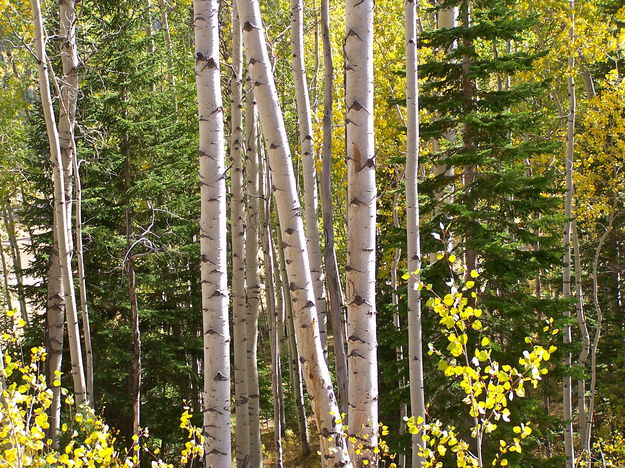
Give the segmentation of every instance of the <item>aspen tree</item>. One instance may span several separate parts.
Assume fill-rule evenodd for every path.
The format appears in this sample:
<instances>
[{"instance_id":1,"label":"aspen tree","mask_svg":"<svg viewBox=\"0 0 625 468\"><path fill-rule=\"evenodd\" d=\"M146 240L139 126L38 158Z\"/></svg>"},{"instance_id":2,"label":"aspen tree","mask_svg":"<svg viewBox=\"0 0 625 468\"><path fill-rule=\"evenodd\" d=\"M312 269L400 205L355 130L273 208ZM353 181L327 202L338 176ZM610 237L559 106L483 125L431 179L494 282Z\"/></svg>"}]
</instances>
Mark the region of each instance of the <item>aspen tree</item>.
<instances>
[{"instance_id":1,"label":"aspen tree","mask_svg":"<svg viewBox=\"0 0 625 468\"><path fill-rule=\"evenodd\" d=\"M195 60L195 72L198 101L200 178L200 241L203 327L204 373L203 421L205 466L214 467L229 467L231 462L230 408L230 342L228 308L227 263L227 240L224 129L220 77L219 38L219 0L194 0Z\"/></svg>"},{"instance_id":2,"label":"aspen tree","mask_svg":"<svg viewBox=\"0 0 625 468\"><path fill-rule=\"evenodd\" d=\"M24 291L23 274L23 265L20 246L17 237L17 231L14 218L13 207L8 200L3 209L3 217L5 229L8 235L11 257L16 283L18 295L18 300L20 307L20 314L23 320L27 323L29 322L28 312L26 303L26 299Z\"/></svg>"},{"instance_id":3,"label":"aspen tree","mask_svg":"<svg viewBox=\"0 0 625 468\"><path fill-rule=\"evenodd\" d=\"M234 364L234 375L236 426L235 456L238 468L249 462L249 416L247 390L247 348L246 311L244 251L245 247L244 206L242 197L243 191L243 158L242 83L243 57L242 53L241 34L236 6L232 5L232 68L233 72L230 83L231 93L231 128L230 145L231 173L231 201L232 283L231 291L233 312Z\"/></svg>"},{"instance_id":4,"label":"aspen tree","mask_svg":"<svg viewBox=\"0 0 625 468\"><path fill-rule=\"evenodd\" d=\"M292 66L295 88L295 97L298 120L299 141L301 148L303 171L304 193L304 217L307 248L319 321L320 336L323 349L327 355L327 309L322 265L318 218L317 211L318 207L317 188L311 109L305 66L303 20L303 0L291 0L291 28L290 32L292 59Z\"/></svg>"},{"instance_id":5,"label":"aspen tree","mask_svg":"<svg viewBox=\"0 0 625 468\"><path fill-rule=\"evenodd\" d=\"M347 0L346 7L345 72L346 88L346 135L348 179L347 214L347 318L348 352L348 417L350 434L366 447L377 446L378 420L378 394L375 277L376 233L376 192L373 115L373 0ZM366 456L364 451L356 454L354 449L354 461L358 467Z\"/></svg>"},{"instance_id":6,"label":"aspen tree","mask_svg":"<svg viewBox=\"0 0 625 468\"><path fill-rule=\"evenodd\" d=\"M287 339L287 348L289 359L289 367L291 383L293 390L293 395L297 411L297 417L299 436L303 456L310 454L310 442L308 429L306 408L304 400L301 366L296 341L291 299L290 293L288 287L288 279L287 275L283 249L278 247L278 254L280 278L280 285L284 299L285 311L285 324ZM276 231L277 240L276 245L281 247L282 243L279 227Z\"/></svg>"},{"instance_id":7,"label":"aspen tree","mask_svg":"<svg viewBox=\"0 0 625 468\"><path fill-rule=\"evenodd\" d=\"M42 104L50 150L50 155L53 173L56 232L58 240L59 253L66 309L72 373L76 401L78 405L87 404L85 379L77 314L75 295L71 265L71 254L68 238L68 225L65 194L64 172L58 131L52 103L49 80L48 61L45 52L44 30L39 0L31 0L35 38L35 51L38 68L39 85Z\"/></svg>"},{"instance_id":8,"label":"aspen tree","mask_svg":"<svg viewBox=\"0 0 625 468\"><path fill-rule=\"evenodd\" d=\"M564 215L566 219L564 229L563 286L563 295L566 299L571 297L571 238L573 191L573 168L575 137L576 94L574 79L575 57L573 52L569 50L568 65L568 76L567 80L568 86L569 110L567 120L567 139L565 165L565 194ZM575 467L575 456L573 426L572 389L572 379L571 374L563 375L562 391L563 395L564 449L566 460L566 467L571 468ZM574 0L569 0L570 15L569 39L572 47L575 40L575 25L574 10L575 4ZM563 329L563 341L565 346L571 343L571 325L566 325ZM565 351L564 360L565 368L571 368L571 351ZM565 319L570 318L570 312L567 308L564 312Z\"/></svg>"},{"instance_id":9,"label":"aspen tree","mask_svg":"<svg viewBox=\"0 0 625 468\"><path fill-rule=\"evenodd\" d=\"M6 308L6 310L12 310L13 308L11 296L8 281L9 274L5 257L2 236L0 236L0 257L2 268L3 277L4 301L4 305Z\"/></svg>"},{"instance_id":10,"label":"aspen tree","mask_svg":"<svg viewBox=\"0 0 625 468\"><path fill-rule=\"evenodd\" d=\"M333 77L334 72L329 24L329 0L322 0L321 6L322 36L324 65L323 103L324 109L323 118L322 171L320 193L322 205L323 228L325 240L324 256L329 305L329 319L332 329L339 403L342 412L347 412L347 383L348 379L347 362L345 347L345 329L342 317L342 312L344 305L335 250L334 233L334 221L331 188L332 152Z\"/></svg>"},{"instance_id":11,"label":"aspen tree","mask_svg":"<svg viewBox=\"0 0 625 468\"><path fill-rule=\"evenodd\" d=\"M405 0L406 65L407 148L406 159L406 199L407 221L407 252L409 277L408 282L408 345L411 415L417 421L425 419L424 383L422 349L421 302L420 291L417 286L420 281L421 257L419 208L418 199L419 134L419 105L417 41L416 0ZM412 436L412 468L419 468L423 466L424 459L419 456L419 451L425 448L421 430Z\"/></svg>"},{"instance_id":12,"label":"aspen tree","mask_svg":"<svg viewBox=\"0 0 625 468\"><path fill-rule=\"evenodd\" d=\"M261 466L262 461L260 427L259 389L257 355L258 325L260 298L260 290L258 256L259 232L259 195L258 144L258 119L254 97L252 91L248 90L246 96L246 117L245 121L246 141L246 165L245 169L246 181L246 230L245 259L246 287L247 371L247 388L249 427L249 461L251 467Z\"/></svg>"},{"instance_id":13,"label":"aspen tree","mask_svg":"<svg viewBox=\"0 0 625 468\"><path fill-rule=\"evenodd\" d=\"M285 254L285 259L292 302L298 345L308 391L316 404L316 421L319 430L322 456L327 464L337 466L351 466L343 434L343 426L337 419L339 411L320 340L317 314L301 213L287 136L264 36L258 0L237 0L237 4L247 58L247 66L252 80L267 149L277 211Z\"/></svg>"}]
</instances>

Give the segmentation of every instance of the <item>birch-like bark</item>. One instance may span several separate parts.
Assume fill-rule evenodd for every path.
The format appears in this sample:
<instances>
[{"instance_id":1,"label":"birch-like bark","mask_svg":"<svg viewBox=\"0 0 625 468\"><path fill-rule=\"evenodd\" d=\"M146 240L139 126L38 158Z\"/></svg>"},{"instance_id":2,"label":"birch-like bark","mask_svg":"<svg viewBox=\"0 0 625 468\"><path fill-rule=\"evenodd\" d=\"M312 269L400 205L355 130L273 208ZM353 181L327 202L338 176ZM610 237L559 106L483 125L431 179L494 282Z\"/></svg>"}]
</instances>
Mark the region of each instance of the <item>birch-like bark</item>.
<instances>
[{"instance_id":1,"label":"birch-like bark","mask_svg":"<svg viewBox=\"0 0 625 468\"><path fill-rule=\"evenodd\" d=\"M422 349L421 303L420 290L416 287L420 281L421 258L419 208L418 199L419 133L419 106L417 34L417 13L415 0L406 0L405 7L406 61L406 100L407 122L406 185L407 235L407 252L409 277L408 282L408 345L411 415L417 421L425 419L424 383ZM423 433L420 431L412 435L412 468L421 468L425 460L419 455L419 451L424 449Z\"/></svg>"},{"instance_id":2,"label":"birch-like bark","mask_svg":"<svg viewBox=\"0 0 625 468\"><path fill-rule=\"evenodd\" d=\"M53 176L56 228L58 239L58 243L67 316L68 334L75 396L78 405L89 404L86 398L86 388L76 305L73 277L71 269L71 255L68 239L68 225L65 195L65 186L63 174L63 162L55 116L52 105L52 100L49 83L48 63L45 51L44 29L42 20L40 0L31 0L35 38L35 52L38 65L38 74L41 99L49 144Z\"/></svg>"},{"instance_id":3,"label":"birch-like bark","mask_svg":"<svg viewBox=\"0 0 625 468\"><path fill-rule=\"evenodd\" d=\"M257 355L258 323L260 298L260 289L258 265L259 219L259 192L258 150L257 143L258 137L256 104L251 90L246 93L246 117L245 121L246 141L246 165L245 169L246 181L246 243L245 248L246 294L247 362L248 407L250 434L249 448L250 452L250 467L256 467L261 465L262 461L260 428L259 387L258 378Z\"/></svg>"},{"instance_id":4,"label":"birch-like bark","mask_svg":"<svg viewBox=\"0 0 625 468\"><path fill-rule=\"evenodd\" d=\"M76 154L72 160L75 179L76 194L75 209L75 218L76 254L78 270L78 277L81 317L83 328L83 333L85 348L85 371L87 398L89 401L94 402L94 371L93 356L87 299L86 286L86 278L84 264L84 254L82 238L82 187L77 156Z\"/></svg>"},{"instance_id":5,"label":"birch-like bark","mask_svg":"<svg viewBox=\"0 0 625 468\"><path fill-rule=\"evenodd\" d=\"M55 211L53 212L53 229L52 236L53 240L50 252L50 258L47 273L46 335L46 342L48 355L47 362L47 384L52 392L51 405L48 413L50 426L47 432L47 437L53 441L52 448L58 448L58 435L61 425L61 413L62 399L61 386L54 386L54 381L59 378L61 374L63 353L65 313L65 305L61 266L59 252L57 231L54 227L57 223Z\"/></svg>"},{"instance_id":6,"label":"birch-like bark","mask_svg":"<svg viewBox=\"0 0 625 468\"><path fill-rule=\"evenodd\" d=\"M351 466L345 443L342 424L337 422L336 416L339 412L332 386L331 377L324 356L319 333L318 320L300 206L287 136L264 36L258 0L237 0L237 4L247 56L248 68L252 80L267 149L276 205L282 236L289 287L291 294L297 339L307 387L317 409L315 416L320 435L321 453L327 464L337 466Z\"/></svg>"},{"instance_id":7,"label":"birch-like bark","mask_svg":"<svg viewBox=\"0 0 625 468\"><path fill-rule=\"evenodd\" d=\"M291 29L290 33L292 57L292 66L295 89L295 97L298 119L298 129L303 167L304 207L305 233L312 280L315 294L319 325L320 335L322 346L327 358L327 311L321 253L318 217L317 179L315 166L314 145L311 110L305 66L303 19L303 0L291 0Z\"/></svg>"},{"instance_id":8,"label":"birch-like bark","mask_svg":"<svg viewBox=\"0 0 625 468\"><path fill-rule=\"evenodd\" d=\"M17 237L17 232L13 212L13 208L9 200L7 201L3 211L3 218L5 227L9 240L12 264L15 276L18 295L18 300L20 307L20 314L23 320L27 323L29 322L28 312L23 284L23 275L21 251Z\"/></svg>"},{"instance_id":9,"label":"birch-like bark","mask_svg":"<svg viewBox=\"0 0 625 468\"><path fill-rule=\"evenodd\" d=\"M280 344L278 334L278 316L276 286L274 282L274 261L273 254L274 250L269 223L270 215L270 199L271 195L270 182L266 166L261 155L259 159L259 184L260 206L259 212L260 236L262 241L266 313L266 319L269 326L272 381L272 395L274 403L274 443L275 459L274 464L275 468L283 468L282 431L282 410L283 404L281 388L282 381L280 355Z\"/></svg>"},{"instance_id":10,"label":"birch-like bark","mask_svg":"<svg viewBox=\"0 0 625 468\"><path fill-rule=\"evenodd\" d=\"M198 102L199 133L200 185L200 241L204 360L204 404L203 408L204 464L209 467L228 467L231 462L230 405L230 364L229 303L227 279L227 235L224 132L223 112L220 79L219 34L219 0L194 0L195 60L195 71Z\"/></svg>"},{"instance_id":11,"label":"birch-like bark","mask_svg":"<svg viewBox=\"0 0 625 468\"><path fill-rule=\"evenodd\" d=\"M249 462L249 415L247 389L247 345L244 249L245 245L244 206L242 197L243 191L243 162L242 81L242 53L241 34L236 7L233 3L232 12L232 68L233 72L230 83L231 95L231 129L230 147L231 171L231 208L232 280L231 292L233 308L234 370L236 428L235 453L237 467L241 468Z\"/></svg>"},{"instance_id":12,"label":"birch-like bark","mask_svg":"<svg viewBox=\"0 0 625 468\"><path fill-rule=\"evenodd\" d=\"M347 0L346 7L345 69L346 73L346 136L348 179L347 214L347 271L348 385L348 416L350 437L355 437L357 442L352 445L353 459L356 465L360 466L365 458L373 457L372 448L377 445L378 423L378 392L375 288L376 222L376 190L373 115L373 0ZM357 454L355 448L360 442L366 449Z\"/></svg>"},{"instance_id":13,"label":"birch-like bark","mask_svg":"<svg viewBox=\"0 0 625 468\"><path fill-rule=\"evenodd\" d=\"M284 299L287 342L287 348L289 359L289 367L291 383L293 390L293 395L297 411L298 433L302 450L302 454L304 457L310 454L310 441L307 421L307 417L303 391L302 374L298 350L296 343L294 321L292 313L292 305L290 292L288 286L288 280L284 255L282 238L279 229L276 230L278 250L279 268L281 277L280 282Z\"/></svg>"},{"instance_id":14,"label":"birch-like bark","mask_svg":"<svg viewBox=\"0 0 625 468\"><path fill-rule=\"evenodd\" d=\"M329 0L322 0L321 6L322 34L324 65L323 103L324 109L323 120L322 171L320 193L322 205L323 228L325 241L324 256L329 305L329 320L332 330L339 403L342 414L347 412L348 379L347 362L345 347L345 327L342 319L344 304L335 249L334 234L334 218L332 209L331 175L332 167L332 143L333 81L334 71L330 36L329 7Z\"/></svg>"},{"instance_id":15,"label":"birch-like bark","mask_svg":"<svg viewBox=\"0 0 625 468\"><path fill-rule=\"evenodd\" d=\"M571 297L571 239L572 217L573 187L573 172L576 101L576 94L573 73L575 65L575 56L571 53L568 59L568 78L569 110L567 121L567 144L565 164L565 182L566 186L564 211L565 223L563 243L565 252L563 259L563 295L566 299ZM572 404L572 377L566 373L563 378L563 411L564 433L564 454L566 458L566 468L574 468L575 462ZM569 0L571 26L569 30L569 39L573 44L575 37L574 9L575 5L574 0ZM566 347L571 343L571 325L566 325L563 330L563 341ZM571 352L566 350L564 354L564 365L566 370L571 367ZM571 314L568 309L563 313L566 321Z\"/></svg>"}]
</instances>

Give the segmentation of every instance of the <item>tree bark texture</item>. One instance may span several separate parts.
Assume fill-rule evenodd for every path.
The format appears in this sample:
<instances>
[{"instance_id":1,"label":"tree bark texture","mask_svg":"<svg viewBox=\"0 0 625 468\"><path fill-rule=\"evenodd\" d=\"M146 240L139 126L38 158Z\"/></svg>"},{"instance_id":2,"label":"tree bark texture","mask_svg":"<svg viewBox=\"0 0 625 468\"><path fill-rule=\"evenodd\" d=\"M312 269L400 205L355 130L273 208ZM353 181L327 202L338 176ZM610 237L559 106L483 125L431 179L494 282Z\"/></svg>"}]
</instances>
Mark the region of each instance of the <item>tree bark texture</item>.
<instances>
[{"instance_id":1,"label":"tree bark texture","mask_svg":"<svg viewBox=\"0 0 625 468\"><path fill-rule=\"evenodd\" d=\"M345 69L346 73L346 139L348 178L347 215L347 330L349 379L348 384L348 416L350 436L357 438L357 444L362 443L366 449L357 454L352 450L355 464L359 467L365 458L374 458L372 448L377 445L378 423L378 392L375 288L376 220L376 192L373 115L373 0L347 0L346 7Z\"/></svg>"},{"instance_id":2,"label":"tree bark texture","mask_svg":"<svg viewBox=\"0 0 625 468\"><path fill-rule=\"evenodd\" d=\"M324 357L320 339L317 313L300 207L286 131L264 36L258 0L237 0L237 4L247 57L248 69L252 80L267 149L276 205L284 249L298 345L306 384L317 410L315 415L320 435L322 456L330 466L351 466L343 436L343 426L336 419L339 412L332 386L330 374Z\"/></svg>"},{"instance_id":3,"label":"tree bark texture","mask_svg":"<svg viewBox=\"0 0 625 468\"><path fill-rule=\"evenodd\" d=\"M242 79L243 61L241 35L236 5L232 5L232 66L233 72L230 83L231 93L231 132L230 143L231 177L231 204L230 208L231 222L232 264L232 292L234 355L234 374L236 426L235 454L237 467L241 468L249 462L249 417L247 387L247 349L245 271L245 237L243 191L243 162Z\"/></svg>"},{"instance_id":4,"label":"tree bark texture","mask_svg":"<svg viewBox=\"0 0 625 468\"><path fill-rule=\"evenodd\" d=\"M3 212L3 218L5 227L9 240L10 250L12 263L15 276L18 296L18 300L20 307L20 314L23 320L28 323L29 319L23 282L23 269L21 251L19 244L13 209L10 200L6 202Z\"/></svg>"},{"instance_id":5,"label":"tree bark texture","mask_svg":"<svg viewBox=\"0 0 625 468\"><path fill-rule=\"evenodd\" d=\"M298 119L298 129L303 168L304 196L304 216L306 241L318 316L321 343L327 358L327 309L325 293L320 241L318 217L317 177L316 173L311 108L306 75L304 49L303 12L303 0L291 0L291 38L292 66L295 88L295 97Z\"/></svg>"},{"instance_id":6,"label":"tree bark texture","mask_svg":"<svg viewBox=\"0 0 625 468\"><path fill-rule=\"evenodd\" d=\"M324 256L329 305L329 321L332 328L333 346L335 359L339 404L341 412L347 412L348 380L347 361L345 347L345 327L342 319L344 304L335 249L334 234L334 220L332 204L331 176L332 166L332 130L333 80L334 70L333 66L329 24L329 0L322 0L321 9L324 68L323 103L324 108L323 119L322 166L321 186L320 191L322 206L323 228L325 241Z\"/></svg>"},{"instance_id":7,"label":"tree bark texture","mask_svg":"<svg viewBox=\"0 0 625 468\"><path fill-rule=\"evenodd\" d=\"M203 426L204 440L204 464L208 467L228 467L231 461L230 408L230 358L229 303L227 276L227 235L224 132L223 112L220 79L219 27L219 0L194 0L195 60L195 72L198 101L200 178L200 237L204 370Z\"/></svg>"},{"instance_id":8,"label":"tree bark texture","mask_svg":"<svg viewBox=\"0 0 625 468\"><path fill-rule=\"evenodd\" d=\"M246 243L245 247L246 295L247 360L248 406L250 433L249 449L250 453L250 468L261 466L262 462L260 426L260 419L258 371L257 357L258 325L260 298L259 267L258 262L259 227L259 192L258 149L258 131L256 106L252 92L248 90L246 97L246 166L245 170L246 180Z\"/></svg>"},{"instance_id":9,"label":"tree bark texture","mask_svg":"<svg viewBox=\"0 0 625 468\"><path fill-rule=\"evenodd\" d=\"M86 398L86 388L74 288L71 266L71 251L68 239L68 225L66 204L70 201L65 199L64 169L56 120L53 109L49 82L48 63L45 51L44 31L39 0L31 0L35 37L35 52L38 65L39 86L49 145L53 176L56 230L58 238L59 253L67 316L68 335L72 365L72 375L76 400L78 405L89 403Z\"/></svg>"},{"instance_id":10,"label":"tree bark texture","mask_svg":"<svg viewBox=\"0 0 625 468\"><path fill-rule=\"evenodd\" d=\"M407 129L406 178L407 242L408 270L410 274L408 281L408 347L411 415L417 420L421 418L425 423L424 378L423 371L421 309L420 291L417 286L420 281L421 259L419 205L418 199L419 135L419 100L418 77L417 20L416 0L406 0L405 7L406 58L406 95ZM424 448L423 433L420 431L412 435L412 468L419 468L423 466L424 460L418 453Z\"/></svg>"}]
</instances>

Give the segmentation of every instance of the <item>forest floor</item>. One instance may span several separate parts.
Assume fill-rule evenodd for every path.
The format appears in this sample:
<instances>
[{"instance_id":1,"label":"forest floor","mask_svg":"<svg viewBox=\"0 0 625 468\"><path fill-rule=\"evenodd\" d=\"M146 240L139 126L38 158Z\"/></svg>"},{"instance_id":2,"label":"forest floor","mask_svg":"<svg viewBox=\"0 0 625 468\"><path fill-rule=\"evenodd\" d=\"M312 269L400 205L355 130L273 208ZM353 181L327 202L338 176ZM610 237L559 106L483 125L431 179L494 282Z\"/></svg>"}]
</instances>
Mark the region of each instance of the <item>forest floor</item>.
<instances>
[{"instance_id":1,"label":"forest floor","mask_svg":"<svg viewBox=\"0 0 625 468\"><path fill-rule=\"evenodd\" d=\"M298 434L289 429L286 430L282 439L283 461L284 468L320 468L320 461L318 453L319 447L319 442L314 420L310 418L308 426L310 433L310 454L303 456L302 448ZM273 425L269 423L261 426L261 438L263 446L263 461L265 466L275 466L276 453L275 449Z\"/></svg>"}]
</instances>

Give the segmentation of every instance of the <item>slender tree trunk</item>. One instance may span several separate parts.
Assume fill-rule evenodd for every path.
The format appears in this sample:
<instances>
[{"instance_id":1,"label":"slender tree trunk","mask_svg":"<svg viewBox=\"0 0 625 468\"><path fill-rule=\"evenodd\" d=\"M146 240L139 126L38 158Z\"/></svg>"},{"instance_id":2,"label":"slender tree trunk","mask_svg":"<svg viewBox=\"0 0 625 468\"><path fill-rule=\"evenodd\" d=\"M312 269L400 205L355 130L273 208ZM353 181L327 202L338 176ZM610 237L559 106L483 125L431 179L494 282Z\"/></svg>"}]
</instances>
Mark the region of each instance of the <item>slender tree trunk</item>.
<instances>
[{"instance_id":1,"label":"slender tree trunk","mask_svg":"<svg viewBox=\"0 0 625 468\"><path fill-rule=\"evenodd\" d=\"M344 305L334 242L334 218L332 208L331 177L332 165L332 132L333 80L334 70L333 66L329 24L329 0L322 0L321 7L323 51L324 55L324 74L323 103L324 107L323 124L321 195L324 238L325 238L324 257L326 273L326 282L329 300L329 319L332 329L339 402L341 412L347 413L348 377L344 327L342 317Z\"/></svg>"},{"instance_id":2,"label":"slender tree trunk","mask_svg":"<svg viewBox=\"0 0 625 468\"><path fill-rule=\"evenodd\" d=\"M128 291L129 295L131 314L131 322L133 341L132 391L133 407L133 435L139 437L141 432L141 396L142 380L141 375L142 371L141 356L141 339L139 313L138 301L136 289L136 279L134 259L130 251L126 263ZM128 240L130 240L131 230L130 226L131 222L131 215L127 208L126 219L126 231Z\"/></svg>"},{"instance_id":3,"label":"slender tree trunk","mask_svg":"<svg viewBox=\"0 0 625 468\"><path fill-rule=\"evenodd\" d=\"M573 171L576 103L576 95L574 77L570 75L568 79L569 109L567 128L567 152L565 162L565 177L566 185L564 215L566 217L563 242L565 251L563 261L563 294L565 298L571 298L571 238L573 191ZM563 414L566 467L571 468L575 467L575 457L573 437L573 426L572 421L573 417L572 400L572 377L566 373L563 378ZM569 0L571 15L571 24L569 34L569 38L572 44L575 38L574 11L574 0ZM563 340L566 348L571 342L571 325L566 325L563 330ZM564 359L565 370L571 367L571 354L570 350L565 350ZM571 52L568 59L568 69L571 74L575 68L575 58ZM566 321L571 314L568 309L563 313Z\"/></svg>"},{"instance_id":4,"label":"slender tree trunk","mask_svg":"<svg viewBox=\"0 0 625 468\"><path fill-rule=\"evenodd\" d=\"M38 64L38 70L41 99L49 143L53 176L56 229L57 233L68 326L68 335L72 365L72 374L77 405L89 404L86 398L86 388L76 305L75 295L71 265L71 255L68 238L68 225L66 205L69 201L65 199L65 189L63 164L57 127L53 109L49 83L48 62L45 53L45 43L40 0L31 0L35 37L35 51Z\"/></svg>"},{"instance_id":5,"label":"slender tree trunk","mask_svg":"<svg viewBox=\"0 0 625 468\"><path fill-rule=\"evenodd\" d=\"M258 136L256 107L253 94L249 90L246 96L246 239L245 269L246 273L247 337L247 370L248 392L248 407L250 431L250 468L261 466L262 462L260 426L259 391L257 357L258 323L260 298L260 290L258 266L259 220L259 192L258 151L257 142Z\"/></svg>"},{"instance_id":6,"label":"slender tree trunk","mask_svg":"<svg viewBox=\"0 0 625 468\"><path fill-rule=\"evenodd\" d=\"M577 222L573 220L571 236L574 260L574 266L576 297L577 301L576 306L576 314L582 340L582 347L578 359L578 364L585 372L587 367L588 360L590 352L590 338L585 315L581 271L581 259L579 241L578 235ZM588 419L588 409L586 403L586 380L583 375L578 381L578 400L579 430L582 447L586 454L590 454L590 442L587 436L589 434Z\"/></svg>"},{"instance_id":7,"label":"slender tree trunk","mask_svg":"<svg viewBox=\"0 0 625 468\"><path fill-rule=\"evenodd\" d=\"M354 461L359 467L364 459L375 459L372 449L377 445L378 423L378 390L375 285L376 225L376 192L373 116L373 0L348 0L346 4L346 35L345 45L346 91L347 165L348 169L347 282L348 338L348 416L350 437L355 437L357 441L352 447ZM355 448L361 442L366 449L357 454Z\"/></svg>"},{"instance_id":8,"label":"slender tree trunk","mask_svg":"<svg viewBox=\"0 0 625 468\"><path fill-rule=\"evenodd\" d=\"M304 46L303 15L303 0L291 0L291 38L292 66L295 88L295 96L298 118L299 143L301 144L301 150L303 166L304 198L304 213L306 242L317 309L321 342L327 359L327 311L321 253L318 217L317 180L315 164L313 131L312 126L311 108L305 67Z\"/></svg>"},{"instance_id":9,"label":"slender tree trunk","mask_svg":"<svg viewBox=\"0 0 625 468\"><path fill-rule=\"evenodd\" d=\"M54 381L60 378L62 366L64 336L65 306L61 264L60 261L57 230L53 229L52 236L53 240L50 252L50 258L47 273L47 295L46 318L46 341L48 356L47 361L47 384L52 392L52 397L49 412L49 428L46 436L53 441L52 447L58 448L58 435L61 424L61 413L62 399L61 386L54 386ZM55 211L53 213L53 227L57 224Z\"/></svg>"},{"instance_id":10,"label":"slender tree trunk","mask_svg":"<svg viewBox=\"0 0 625 468\"><path fill-rule=\"evenodd\" d=\"M82 189L78 163L76 154L72 161L74 166L73 171L75 176L76 196L75 212L76 224L75 230L76 242L76 252L78 271L80 304L85 350L85 370L87 399L94 403L94 373L93 354L91 340L91 331L89 321L89 317L86 288L86 278L84 264L84 254L82 238Z\"/></svg>"},{"instance_id":11,"label":"slender tree trunk","mask_svg":"<svg viewBox=\"0 0 625 468\"><path fill-rule=\"evenodd\" d=\"M228 467L231 462L230 405L230 342L228 308L229 303L227 279L227 235L224 132L223 113L220 80L219 35L219 0L194 0L195 55L196 59L195 72L198 101L199 131L200 185L201 189L200 238L204 358L204 395L203 420L205 467Z\"/></svg>"},{"instance_id":12,"label":"slender tree trunk","mask_svg":"<svg viewBox=\"0 0 625 468\"><path fill-rule=\"evenodd\" d=\"M408 270L411 274L408 280L408 337L411 415L417 421L425 419L424 382L422 348L421 304L420 289L416 286L420 281L421 257L419 208L418 197L419 137L419 105L416 6L415 0L407 0L405 4L406 62L406 91L407 127L406 184L407 234L407 244ZM424 460L418 453L424 448L423 433L420 431L412 436L412 468L419 468L423 466Z\"/></svg>"},{"instance_id":13,"label":"slender tree trunk","mask_svg":"<svg viewBox=\"0 0 625 468\"><path fill-rule=\"evenodd\" d=\"M16 282L21 317L27 324L29 321L28 312L26 303L26 299L23 284L22 259L14 217L13 208L8 200L3 211L4 224L9 238L11 256Z\"/></svg>"},{"instance_id":14,"label":"slender tree trunk","mask_svg":"<svg viewBox=\"0 0 625 468\"><path fill-rule=\"evenodd\" d=\"M258 0L237 0L237 4L248 61L248 69L254 85L254 92L259 108L259 113L267 148L277 210L284 249L289 288L291 293L297 340L304 369L303 373L309 393L315 402L317 426L319 430L322 456L328 464L336 466L351 466L343 434L343 425L336 420L339 411L332 386L330 374L324 357L320 339L317 314L301 213L287 136L264 36Z\"/></svg>"},{"instance_id":15,"label":"slender tree trunk","mask_svg":"<svg viewBox=\"0 0 625 468\"><path fill-rule=\"evenodd\" d=\"M291 383L293 390L293 395L297 411L298 432L303 455L304 457L310 454L310 441L307 423L307 416L303 392L302 375L298 350L296 344L296 340L291 298L289 288L283 249L278 246L279 268L281 276L280 285L281 285L286 313L285 319L286 323L287 347L289 359L289 367ZM282 246L282 239L279 228L277 231L277 245Z\"/></svg>"},{"instance_id":16,"label":"slender tree trunk","mask_svg":"<svg viewBox=\"0 0 625 468\"><path fill-rule=\"evenodd\" d=\"M174 54L172 43L168 14L168 7L165 0L159 0L159 5L164 38L168 54L167 60L168 70L166 73L167 80L171 82L173 97L174 109L177 114L178 111L178 101L176 89L176 77L173 60Z\"/></svg>"},{"instance_id":17,"label":"slender tree trunk","mask_svg":"<svg viewBox=\"0 0 625 468\"><path fill-rule=\"evenodd\" d=\"M259 212L262 246L263 246L266 316L269 327L272 377L272 395L274 402L274 440L275 460L274 467L283 468L282 431L282 410L283 404L281 388L282 381L280 355L280 343L278 333L278 316L276 286L274 282L274 260L273 255L274 249L269 222L270 216L271 185L266 166L263 162L263 158L259 157L260 177L259 189L260 195L260 208Z\"/></svg>"},{"instance_id":18,"label":"slender tree trunk","mask_svg":"<svg viewBox=\"0 0 625 468\"><path fill-rule=\"evenodd\" d=\"M231 129L230 147L231 171L231 195L232 289L233 317L235 406L236 418L236 445L235 450L237 467L241 468L249 464L249 417L247 383L247 349L245 275L245 233L243 203L243 168L242 155L243 133L242 110L242 54L241 33L236 5L232 6L232 62L233 74L230 81L231 91Z\"/></svg>"}]
</instances>

